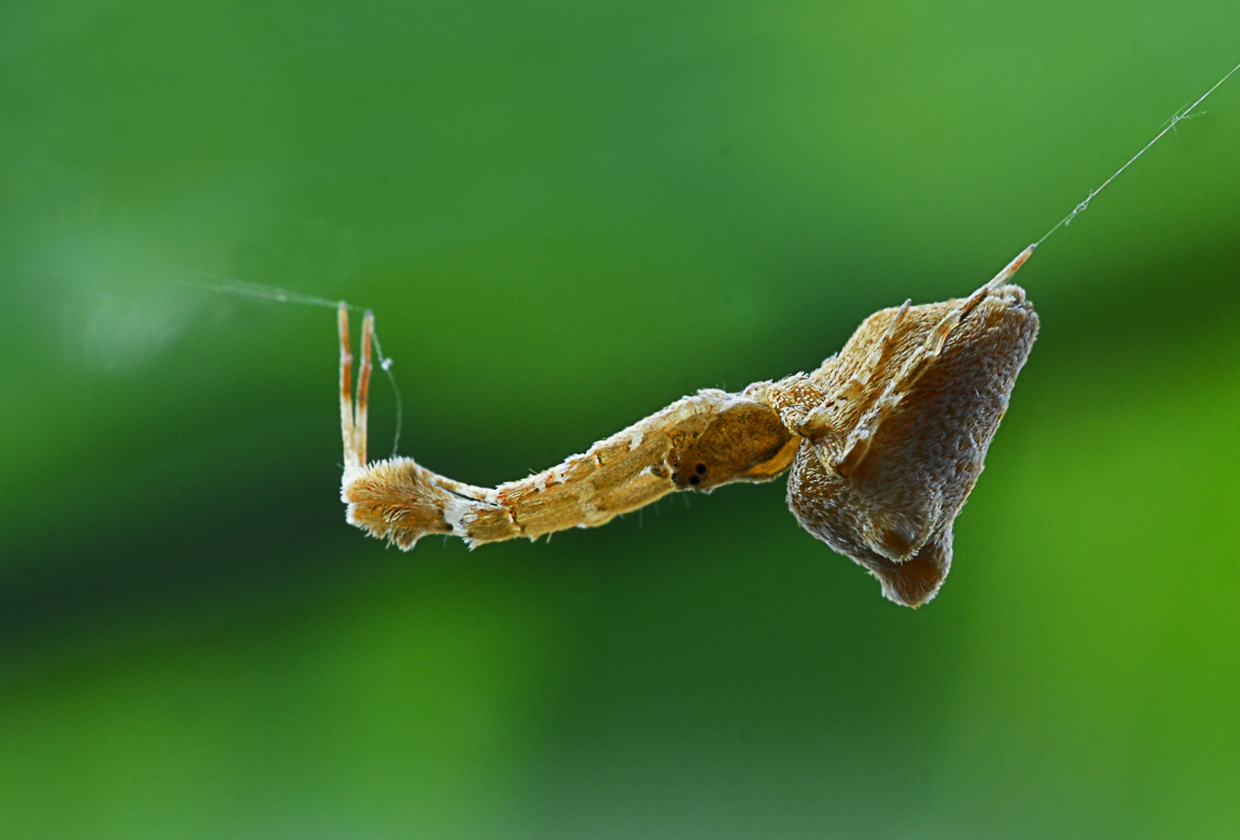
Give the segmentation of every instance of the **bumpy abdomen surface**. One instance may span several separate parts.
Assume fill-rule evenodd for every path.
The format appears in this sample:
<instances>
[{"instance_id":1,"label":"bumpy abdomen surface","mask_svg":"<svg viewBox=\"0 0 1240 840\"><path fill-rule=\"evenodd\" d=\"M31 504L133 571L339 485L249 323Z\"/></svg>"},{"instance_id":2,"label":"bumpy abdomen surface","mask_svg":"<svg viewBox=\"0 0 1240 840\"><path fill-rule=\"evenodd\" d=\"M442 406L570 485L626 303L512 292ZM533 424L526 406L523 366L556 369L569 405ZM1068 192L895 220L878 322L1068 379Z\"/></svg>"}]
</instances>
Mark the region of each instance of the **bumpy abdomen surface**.
<instances>
[{"instance_id":1,"label":"bumpy abdomen surface","mask_svg":"<svg viewBox=\"0 0 1240 840\"><path fill-rule=\"evenodd\" d=\"M1017 375L1027 358L1038 329L1038 319L1019 286L1001 286L979 303L953 330L938 355L898 399L876 427L865 458L842 475L831 463L836 454L807 440L796 454L789 482L789 506L805 528L877 575L887 598L910 606L926 602L934 595L951 565L951 526L983 468L986 451L1006 408Z\"/></svg>"}]
</instances>

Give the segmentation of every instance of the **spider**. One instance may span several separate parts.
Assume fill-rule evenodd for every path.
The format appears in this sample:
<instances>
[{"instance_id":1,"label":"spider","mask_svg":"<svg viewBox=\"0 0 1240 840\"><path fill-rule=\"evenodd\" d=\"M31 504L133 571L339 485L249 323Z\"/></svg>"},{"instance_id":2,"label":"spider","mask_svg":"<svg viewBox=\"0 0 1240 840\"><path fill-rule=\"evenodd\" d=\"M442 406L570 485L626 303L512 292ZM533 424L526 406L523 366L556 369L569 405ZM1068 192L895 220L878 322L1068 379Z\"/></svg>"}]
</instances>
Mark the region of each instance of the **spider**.
<instances>
[{"instance_id":1,"label":"spider","mask_svg":"<svg viewBox=\"0 0 1240 840\"><path fill-rule=\"evenodd\" d=\"M565 528L598 526L676 491L707 493L732 482L765 482L790 469L786 501L803 528L864 567L879 580L885 598L913 608L933 599L951 566L953 523L981 472L987 448L1006 409L1011 390L1036 336L1039 320L1021 288L1006 282L1035 250L1031 244L991 281L966 298L880 310L865 320L840 351L812 372L752 384L736 394L710 388L683 398L543 472L491 488L472 486L438 475L405 456L367 463L367 395L372 367L373 313L364 314L356 401L351 394L352 361L346 305L337 309L341 349L340 392L344 464L341 493L350 523L407 551L426 534L454 534L472 546L519 537L536 538Z\"/></svg>"}]
</instances>

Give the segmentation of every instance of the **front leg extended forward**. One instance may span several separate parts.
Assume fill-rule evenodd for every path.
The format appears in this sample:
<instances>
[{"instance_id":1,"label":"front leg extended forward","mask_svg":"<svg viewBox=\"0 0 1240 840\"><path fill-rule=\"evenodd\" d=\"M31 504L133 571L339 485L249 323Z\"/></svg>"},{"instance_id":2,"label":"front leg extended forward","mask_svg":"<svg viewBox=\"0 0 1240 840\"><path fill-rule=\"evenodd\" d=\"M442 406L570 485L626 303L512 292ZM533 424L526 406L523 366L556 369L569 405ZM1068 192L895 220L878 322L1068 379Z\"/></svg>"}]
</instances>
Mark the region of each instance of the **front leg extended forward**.
<instances>
[{"instance_id":1,"label":"front leg extended forward","mask_svg":"<svg viewBox=\"0 0 1240 840\"><path fill-rule=\"evenodd\" d=\"M677 489L707 490L733 481L765 481L787 468L799 440L783 427L775 410L757 398L711 389L682 399L546 471L490 489L460 483L426 469L407 457L365 463L365 416L373 319L368 315L363 327L361 368L356 405L349 394L351 360L348 347L347 314L342 304L340 312L342 413L345 464L341 490L349 522L406 550L425 534L455 534L473 545L519 537L533 538L566 528L595 526L650 503Z\"/></svg>"}]
</instances>

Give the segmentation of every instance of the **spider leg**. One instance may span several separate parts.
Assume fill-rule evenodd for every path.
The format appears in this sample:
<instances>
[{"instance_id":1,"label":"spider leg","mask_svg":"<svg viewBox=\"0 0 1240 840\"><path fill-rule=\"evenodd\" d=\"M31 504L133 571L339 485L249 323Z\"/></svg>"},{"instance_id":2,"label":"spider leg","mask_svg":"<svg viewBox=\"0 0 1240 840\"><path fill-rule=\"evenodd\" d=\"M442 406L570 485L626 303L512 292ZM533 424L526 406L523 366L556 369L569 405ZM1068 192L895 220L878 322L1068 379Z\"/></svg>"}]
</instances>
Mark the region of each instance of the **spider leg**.
<instances>
[{"instance_id":1,"label":"spider leg","mask_svg":"<svg viewBox=\"0 0 1240 840\"><path fill-rule=\"evenodd\" d=\"M854 399L868 389L872 379L881 368L888 363L893 352L899 346L896 337L897 330L902 326L909 311L911 301L907 299L895 313L882 337L877 341L860 370L853 374L845 384L840 396L846 399Z\"/></svg>"},{"instance_id":2,"label":"spider leg","mask_svg":"<svg viewBox=\"0 0 1240 840\"><path fill-rule=\"evenodd\" d=\"M363 318L362 337L362 358L359 370L357 395L354 426L357 456L360 464L364 466L367 460L368 396L372 370L372 347L374 331L374 317L372 311L367 310Z\"/></svg>"},{"instance_id":3,"label":"spider leg","mask_svg":"<svg viewBox=\"0 0 1240 840\"><path fill-rule=\"evenodd\" d=\"M349 522L406 550L427 533L445 533L463 537L471 546L518 537L533 538L568 528L597 526L678 490L706 491L735 481L769 481L789 466L798 441L782 424L774 408L750 396L706 390L680 400L548 470L492 488L473 487L432 472L406 457L346 468L342 489ZM364 392L359 384L359 412L345 432L347 457L356 456L360 421L364 422Z\"/></svg>"},{"instance_id":4,"label":"spider leg","mask_svg":"<svg viewBox=\"0 0 1240 840\"><path fill-rule=\"evenodd\" d=\"M996 290L1007 282L1014 274L1030 257L1037 247L1037 242L1030 245L1015 258L988 283L984 288L991 292ZM976 292L970 299L976 298L981 301Z\"/></svg>"},{"instance_id":5,"label":"spider leg","mask_svg":"<svg viewBox=\"0 0 1240 840\"><path fill-rule=\"evenodd\" d=\"M374 330L374 317L370 310L365 313L362 330L362 356L359 368L356 401L352 392L352 358L351 354L347 304L342 300L338 307L338 326L341 355L340 380L341 421L344 462L346 472L355 467L365 467L367 456L367 415L368 393L372 370L372 349Z\"/></svg>"},{"instance_id":6,"label":"spider leg","mask_svg":"<svg viewBox=\"0 0 1240 840\"><path fill-rule=\"evenodd\" d=\"M365 464L364 455L359 457L356 444L356 431L352 390L352 354L351 356L347 304L342 300L338 307L338 328L340 344L340 394L341 424L344 465L346 472L351 468L359 467Z\"/></svg>"},{"instance_id":7,"label":"spider leg","mask_svg":"<svg viewBox=\"0 0 1240 840\"><path fill-rule=\"evenodd\" d=\"M928 337L920 353L915 353L905 366L905 372L919 376L925 359L931 360L939 355L948 338L964 318L968 316L977 306L1000 289L1030 257L1036 248L1036 244L1031 244L998 273L995 277L949 311L935 327Z\"/></svg>"}]
</instances>

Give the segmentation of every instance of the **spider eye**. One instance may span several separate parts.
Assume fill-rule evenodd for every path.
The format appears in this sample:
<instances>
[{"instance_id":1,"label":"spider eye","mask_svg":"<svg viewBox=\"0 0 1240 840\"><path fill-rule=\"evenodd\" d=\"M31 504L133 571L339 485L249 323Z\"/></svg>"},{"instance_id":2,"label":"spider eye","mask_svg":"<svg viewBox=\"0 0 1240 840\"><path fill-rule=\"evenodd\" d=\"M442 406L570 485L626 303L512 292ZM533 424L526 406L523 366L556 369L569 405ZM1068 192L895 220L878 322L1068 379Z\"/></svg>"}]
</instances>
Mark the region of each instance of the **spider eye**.
<instances>
[{"instance_id":1,"label":"spider eye","mask_svg":"<svg viewBox=\"0 0 1240 840\"><path fill-rule=\"evenodd\" d=\"M708 471L706 465L702 463L698 463L695 468L695 471L699 477L703 475Z\"/></svg>"}]
</instances>

